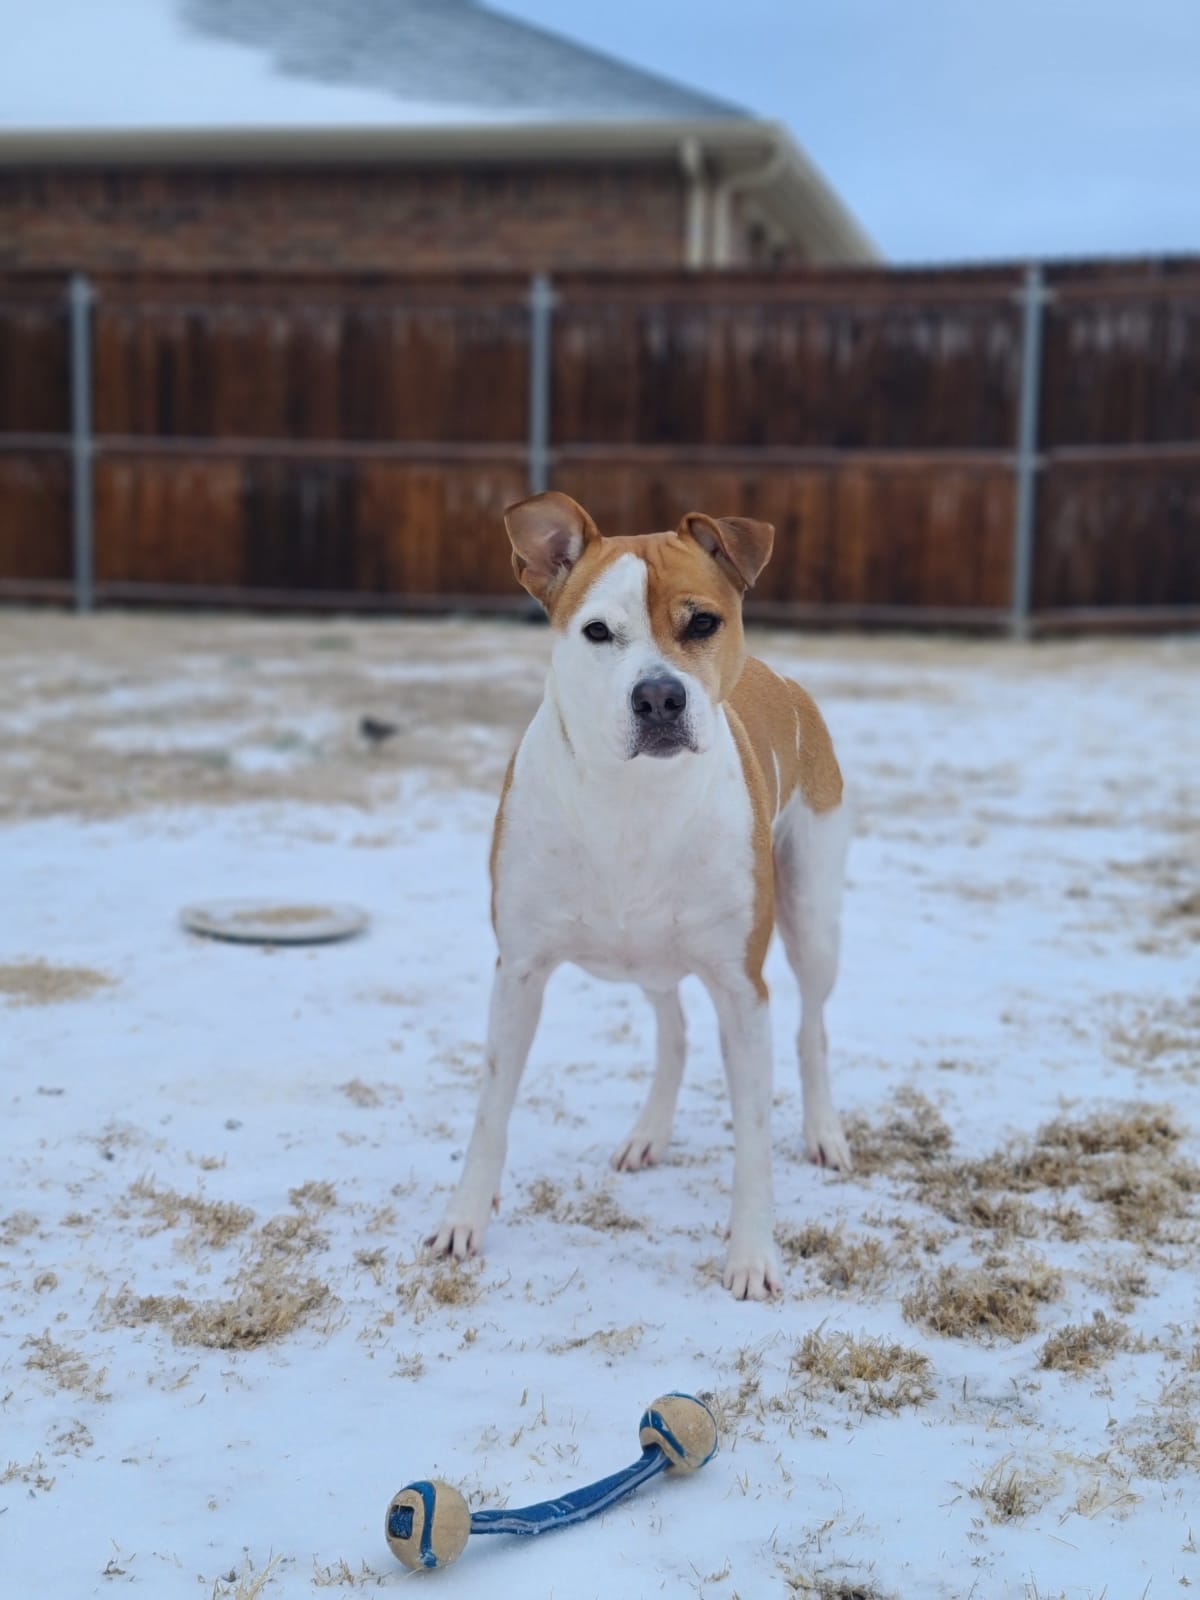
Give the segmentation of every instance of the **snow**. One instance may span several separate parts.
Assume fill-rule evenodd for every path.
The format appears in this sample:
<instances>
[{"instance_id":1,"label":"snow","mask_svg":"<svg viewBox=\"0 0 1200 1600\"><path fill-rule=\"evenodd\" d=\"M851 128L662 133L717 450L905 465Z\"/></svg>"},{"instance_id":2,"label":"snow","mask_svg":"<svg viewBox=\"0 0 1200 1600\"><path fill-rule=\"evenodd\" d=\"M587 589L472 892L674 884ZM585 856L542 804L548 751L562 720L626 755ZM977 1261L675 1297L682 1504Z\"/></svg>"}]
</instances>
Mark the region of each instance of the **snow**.
<instances>
[{"instance_id":1,"label":"snow","mask_svg":"<svg viewBox=\"0 0 1200 1600\"><path fill-rule=\"evenodd\" d=\"M373 89L326 84L277 71L268 50L211 38L187 27L173 0L120 0L104 5L92 0L41 0L36 6L14 4L4 6L4 47L0 54L0 131L380 128L394 126L452 126L539 120L537 112L409 100Z\"/></svg>"},{"instance_id":2,"label":"snow","mask_svg":"<svg viewBox=\"0 0 1200 1600\"><path fill-rule=\"evenodd\" d=\"M459 1274L421 1259L469 1133L491 962L485 866L496 776L524 705L486 696L515 683L533 700L547 635L518 625L29 619L0 628L1 719L0 790L16 798L1 829L0 962L96 968L110 983L57 1004L0 1003L0 1099L5 1115L0 1227L0 1527L7 1594L250 1595L267 1566L263 1598L395 1589L409 1581L382 1541L387 1498L409 1479L437 1474L489 1506L537 1501L635 1460L641 1408L671 1388L711 1394L727 1425L721 1454L693 1480L659 1479L594 1523L538 1541L473 1539L457 1567L420 1580L441 1596L857 1593L911 1597L1157 1595L1200 1580L1194 1531L1200 1452L1180 1440L1200 1361L1193 1213L1148 1240L1115 1238L1100 1207L1077 1195L1029 1195L1043 1222L1015 1243L946 1219L898 1168L825 1175L802 1160L791 982L777 947L770 958L777 1063L776 1176L780 1231L820 1224L883 1245L882 1269L864 1281L826 1287L817 1257L794 1259L779 1304L734 1304L717 1280L732 1158L727 1105L709 1006L689 991L690 1056L672 1153L658 1170L617 1177L606 1165L647 1087L653 1040L641 995L565 969L554 981L512 1126L505 1194L483 1262ZM829 1016L835 1096L843 1112L877 1128L915 1091L937 1106L964 1160L1062 1116L1081 1118L1144 1102L1200 1126L1200 850L1197 640L1024 648L931 641L811 640L772 634L758 648L809 686L826 710L861 813L850 862L843 969ZM943 1337L906 1317L901 1303L923 1272L986 1261L994 1250L1061 1270L1062 1290L1019 1341ZM328 1293L284 1336L244 1350L199 1344L181 1314L138 1323L128 1309L141 1296L223 1301L291 1226L303 1252L283 1268ZM188 901L244 895L361 904L373 918L366 936L337 946L269 952L188 937L176 919ZM891 1339L930 1358L932 1398L893 1413L806 1379L795 1356L815 1329ZM1130 1324L1130 1346L1082 1377L1038 1366L1048 1334L1099 1311ZM202 728L227 755L220 794L143 806L139 786L173 742L188 775ZM1032 1505L1001 1522L973 1492L993 1468L1022 1475ZM400 720L398 740L370 753L353 744L351 705ZM254 1212L220 1244L193 1217L197 1196ZM404 743L428 734L425 694L455 697L444 748ZM1079 1208L1087 1225L1076 1240L1044 1221L1056 1199ZM74 759L78 789L19 786ZM1145 1281L1121 1310L1131 1272Z\"/></svg>"}]
</instances>

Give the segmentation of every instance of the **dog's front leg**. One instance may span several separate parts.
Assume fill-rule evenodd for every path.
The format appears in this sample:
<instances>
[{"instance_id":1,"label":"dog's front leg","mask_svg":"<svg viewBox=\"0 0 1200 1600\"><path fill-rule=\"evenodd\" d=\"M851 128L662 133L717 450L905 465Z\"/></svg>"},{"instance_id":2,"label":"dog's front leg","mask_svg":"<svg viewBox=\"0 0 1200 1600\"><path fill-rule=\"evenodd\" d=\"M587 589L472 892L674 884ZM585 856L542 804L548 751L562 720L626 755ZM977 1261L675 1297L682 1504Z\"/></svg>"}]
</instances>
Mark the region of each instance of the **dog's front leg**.
<instances>
[{"instance_id":1,"label":"dog's front leg","mask_svg":"<svg viewBox=\"0 0 1200 1600\"><path fill-rule=\"evenodd\" d=\"M724 1283L737 1299L765 1299L782 1291L782 1274L773 1239L774 1215L770 1124L773 1066L768 1002L742 973L705 980L718 1016L723 1057L731 1100L735 1149L734 1179Z\"/></svg>"},{"instance_id":2,"label":"dog's front leg","mask_svg":"<svg viewBox=\"0 0 1200 1600\"><path fill-rule=\"evenodd\" d=\"M438 1231L426 1241L436 1254L462 1259L480 1252L491 1210L499 1204L499 1186L507 1148L507 1128L516 1093L538 1023L548 972L502 960L497 966L491 997L484 1077L474 1127L459 1183Z\"/></svg>"}]
</instances>

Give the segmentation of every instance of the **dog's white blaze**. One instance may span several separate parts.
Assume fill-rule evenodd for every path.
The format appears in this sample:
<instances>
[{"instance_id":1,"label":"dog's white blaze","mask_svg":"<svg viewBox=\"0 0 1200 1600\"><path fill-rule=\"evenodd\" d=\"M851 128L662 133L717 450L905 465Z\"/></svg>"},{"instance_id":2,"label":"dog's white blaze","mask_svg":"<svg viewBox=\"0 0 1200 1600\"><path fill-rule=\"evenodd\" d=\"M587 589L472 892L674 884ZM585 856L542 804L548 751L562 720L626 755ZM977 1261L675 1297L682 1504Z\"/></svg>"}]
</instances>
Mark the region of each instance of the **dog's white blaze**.
<instances>
[{"instance_id":1,"label":"dog's white blaze","mask_svg":"<svg viewBox=\"0 0 1200 1600\"><path fill-rule=\"evenodd\" d=\"M652 629L647 600L648 573L644 559L627 553L607 567L587 591L554 647L552 680L565 726L587 731L578 754L585 765L629 760L635 757L637 730L631 699L634 686L643 678L668 672L684 684L688 705L679 729L694 748L702 752L711 744L714 732L714 710L700 681L674 663L668 663ZM598 644L588 639L583 630L592 622L604 622L614 638Z\"/></svg>"}]
</instances>

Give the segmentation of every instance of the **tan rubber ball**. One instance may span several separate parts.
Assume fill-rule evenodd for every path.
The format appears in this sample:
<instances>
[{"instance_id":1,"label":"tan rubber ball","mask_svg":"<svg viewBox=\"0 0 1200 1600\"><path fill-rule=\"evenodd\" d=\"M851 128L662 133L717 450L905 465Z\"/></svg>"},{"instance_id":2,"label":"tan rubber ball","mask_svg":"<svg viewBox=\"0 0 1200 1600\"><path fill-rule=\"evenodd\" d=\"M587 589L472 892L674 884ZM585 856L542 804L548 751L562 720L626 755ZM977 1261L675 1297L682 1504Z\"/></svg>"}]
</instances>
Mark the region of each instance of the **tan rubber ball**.
<instances>
[{"instance_id":1,"label":"tan rubber ball","mask_svg":"<svg viewBox=\"0 0 1200 1600\"><path fill-rule=\"evenodd\" d=\"M462 1552L470 1534L470 1513L466 1500L455 1487L438 1479L412 1483L397 1493L389 1504L385 1520L385 1536L394 1555L410 1570L430 1570L451 1564Z\"/></svg>"},{"instance_id":2,"label":"tan rubber ball","mask_svg":"<svg viewBox=\"0 0 1200 1600\"><path fill-rule=\"evenodd\" d=\"M648 1408L641 1420L639 1436L643 1450L657 1444L667 1456L671 1469L686 1472L698 1470L715 1454L718 1443L717 1427L712 1414L702 1402L690 1396L671 1394L659 1398Z\"/></svg>"}]
</instances>

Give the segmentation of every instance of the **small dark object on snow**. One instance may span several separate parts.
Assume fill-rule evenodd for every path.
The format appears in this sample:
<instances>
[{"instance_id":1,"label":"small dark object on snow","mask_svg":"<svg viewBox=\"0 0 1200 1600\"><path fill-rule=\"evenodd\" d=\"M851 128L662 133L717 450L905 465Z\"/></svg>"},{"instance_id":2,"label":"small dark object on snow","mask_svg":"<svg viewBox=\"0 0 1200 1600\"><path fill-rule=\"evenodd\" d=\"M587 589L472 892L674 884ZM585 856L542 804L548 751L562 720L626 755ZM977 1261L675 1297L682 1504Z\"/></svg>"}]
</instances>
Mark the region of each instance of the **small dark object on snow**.
<instances>
[{"instance_id":1,"label":"small dark object on snow","mask_svg":"<svg viewBox=\"0 0 1200 1600\"><path fill-rule=\"evenodd\" d=\"M387 739L399 732L399 725L392 723L386 722L365 714L360 720L359 731L363 738L373 747L381 744Z\"/></svg>"}]
</instances>

